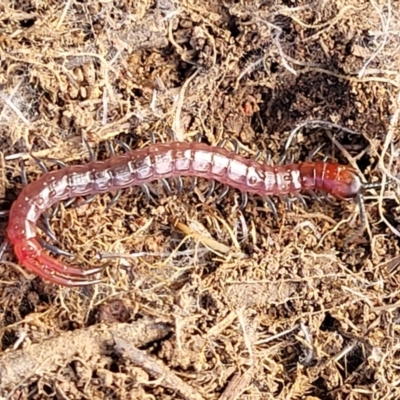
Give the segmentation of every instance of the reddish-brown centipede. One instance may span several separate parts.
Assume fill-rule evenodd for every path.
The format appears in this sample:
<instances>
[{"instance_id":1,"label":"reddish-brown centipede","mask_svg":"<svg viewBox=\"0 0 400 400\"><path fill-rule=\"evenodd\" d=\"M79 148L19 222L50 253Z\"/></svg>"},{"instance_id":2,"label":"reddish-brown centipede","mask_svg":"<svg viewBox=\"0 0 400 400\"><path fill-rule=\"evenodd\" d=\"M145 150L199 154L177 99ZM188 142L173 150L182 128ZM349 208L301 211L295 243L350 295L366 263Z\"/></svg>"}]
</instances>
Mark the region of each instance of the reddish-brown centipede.
<instances>
[{"instance_id":1,"label":"reddish-brown centipede","mask_svg":"<svg viewBox=\"0 0 400 400\"><path fill-rule=\"evenodd\" d=\"M40 216L50 207L57 202L72 198L114 191L166 178L187 176L204 178L217 181L246 193L252 193L264 197L272 195L283 196L307 191L320 190L341 200L361 199L362 191L372 186L362 183L356 170L344 165L319 161L275 166L270 166L228 151L220 147L215 147L200 143L173 142L164 144L154 144L119 155L114 156L105 161L92 161L85 165L70 166L54 171L45 173L37 180L25 187L11 207L7 232L9 242L13 245L16 256L21 264L38 275L55 283L67 286L87 285L99 282L98 280L88 280L84 278L100 271L99 267L85 271L62 263L45 252L36 235L37 222Z\"/></svg>"}]
</instances>

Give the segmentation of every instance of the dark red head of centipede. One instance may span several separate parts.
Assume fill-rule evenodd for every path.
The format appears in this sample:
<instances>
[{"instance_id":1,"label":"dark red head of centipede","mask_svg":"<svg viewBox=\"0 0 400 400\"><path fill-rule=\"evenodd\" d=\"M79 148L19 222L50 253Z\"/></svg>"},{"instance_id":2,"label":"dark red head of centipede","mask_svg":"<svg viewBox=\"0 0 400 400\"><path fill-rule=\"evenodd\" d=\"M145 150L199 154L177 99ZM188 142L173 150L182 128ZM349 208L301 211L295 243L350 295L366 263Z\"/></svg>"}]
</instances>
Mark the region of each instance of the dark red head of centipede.
<instances>
[{"instance_id":1,"label":"dark red head of centipede","mask_svg":"<svg viewBox=\"0 0 400 400\"><path fill-rule=\"evenodd\" d=\"M329 194L340 200L348 200L353 199L363 191L364 186L357 171L353 168L335 163L318 162L306 162L300 165L300 170L302 178L302 185L303 189L317 189Z\"/></svg>"},{"instance_id":2,"label":"dark red head of centipede","mask_svg":"<svg viewBox=\"0 0 400 400\"><path fill-rule=\"evenodd\" d=\"M353 199L362 192L364 186L356 170L352 168L346 166L340 165L337 169L337 173L334 182L332 181L331 192L330 190L331 195L340 200L348 200Z\"/></svg>"}]
</instances>

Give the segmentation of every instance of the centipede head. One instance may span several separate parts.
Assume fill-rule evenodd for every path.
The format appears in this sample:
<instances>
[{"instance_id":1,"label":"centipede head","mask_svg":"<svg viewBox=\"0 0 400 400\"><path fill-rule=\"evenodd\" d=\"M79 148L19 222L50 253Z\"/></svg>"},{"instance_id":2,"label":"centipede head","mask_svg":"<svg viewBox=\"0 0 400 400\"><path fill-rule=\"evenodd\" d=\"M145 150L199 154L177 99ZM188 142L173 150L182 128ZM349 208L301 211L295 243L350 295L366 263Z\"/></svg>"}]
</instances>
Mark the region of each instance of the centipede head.
<instances>
[{"instance_id":1,"label":"centipede head","mask_svg":"<svg viewBox=\"0 0 400 400\"><path fill-rule=\"evenodd\" d=\"M366 190L373 189L378 189L383 186L383 182L371 183L363 183L358 173L355 169L349 167L345 167L341 166L336 179L335 183L336 184L332 186L331 193L333 196L341 200L347 200L356 199L358 196L363 194ZM387 181L384 185L387 186L391 181Z\"/></svg>"},{"instance_id":2,"label":"centipede head","mask_svg":"<svg viewBox=\"0 0 400 400\"><path fill-rule=\"evenodd\" d=\"M360 177L355 169L348 167L340 166L337 172L337 176L333 185L331 185L330 194L336 198L340 200L349 200L354 199L360 194L364 191L365 186L362 182Z\"/></svg>"}]
</instances>

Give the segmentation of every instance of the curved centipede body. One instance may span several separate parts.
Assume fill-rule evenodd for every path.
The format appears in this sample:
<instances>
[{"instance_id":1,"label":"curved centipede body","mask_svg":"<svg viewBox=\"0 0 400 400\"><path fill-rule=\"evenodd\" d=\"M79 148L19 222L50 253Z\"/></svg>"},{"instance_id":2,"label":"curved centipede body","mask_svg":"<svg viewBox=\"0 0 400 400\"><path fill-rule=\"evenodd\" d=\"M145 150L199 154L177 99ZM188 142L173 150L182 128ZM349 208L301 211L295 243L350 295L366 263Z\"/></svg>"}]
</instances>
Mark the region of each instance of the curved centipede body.
<instances>
[{"instance_id":1,"label":"curved centipede body","mask_svg":"<svg viewBox=\"0 0 400 400\"><path fill-rule=\"evenodd\" d=\"M99 268L84 271L78 268L69 266L48 255L41 246L36 235L36 224L40 216L55 203L71 198L115 191L165 178L189 176L211 179L241 191L262 196L295 194L309 190L321 190L341 200L353 199L362 191L363 185L356 171L349 167L335 163L317 162L272 166L255 161L221 148L199 143L172 142L164 144L153 144L144 148L132 150L122 155L114 156L105 161L93 161L85 165L69 166L59 170L45 173L37 180L25 187L11 208L7 230L8 241L12 244L20 264L42 277L60 285L70 286L87 285L99 282L98 280L88 280L84 277L100 272Z\"/></svg>"}]
</instances>

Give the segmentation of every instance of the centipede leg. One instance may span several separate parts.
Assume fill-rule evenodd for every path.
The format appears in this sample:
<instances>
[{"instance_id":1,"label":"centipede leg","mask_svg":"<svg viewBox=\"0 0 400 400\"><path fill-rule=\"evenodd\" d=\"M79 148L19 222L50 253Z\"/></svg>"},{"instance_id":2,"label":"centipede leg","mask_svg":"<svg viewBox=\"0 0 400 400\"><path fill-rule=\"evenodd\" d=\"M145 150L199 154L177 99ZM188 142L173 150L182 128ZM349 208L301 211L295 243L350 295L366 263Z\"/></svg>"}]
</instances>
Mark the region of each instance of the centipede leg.
<instances>
[{"instance_id":1,"label":"centipede leg","mask_svg":"<svg viewBox=\"0 0 400 400\"><path fill-rule=\"evenodd\" d=\"M6 238L1 245L0 248L0 261L2 260L5 253L9 247L10 245L9 241Z\"/></svg>"},{"instance_id":2,"label":"centipede leg","mask_svg":"<svg viewBox=\"0 0 400 400\"><path fill-rule=\"evenodd\" d=\"M42 246L49 250L50 251L54 254L60 255L68 257L72 257L75 256L71 253L61 249L58 247L49 243L44 240L40 238L38 238L38 240ZM49 218L45 215L44 216L44 225L37 223L37 227L51 239L55 242L59 244L59 242L50 226L49 222Z\"/></svg>"},{"instance_id":3,"label":"centipede leg","mask_svg":"<svg viewBox=\"0 0 400 400\"><path fill-rule=\"evenodd\" d=\"M14 245L14 250L19 260L23 260L23 264L36 272L40 275L49 279L49 276L58 275L72 279L80 279L100 272L103 268L99 267L93 268L89 270L83 270L79 268L69 266L53 258L43 251L42 247L38 240L32 238L18 243Z\"/></svg>"},{"instance_id":4,"label":"centipede leg","mask_svg":"<svg viewBox=\"0 0 400 400\"><path fill-rule=\"evenodd\" d=\"M358 205L359 207L360 219L360 224L356 231L349 237L348 238L344 240L345 245L347 245L355 239L360 236L361 236L365 229L367 220L365 206L364 199L362 195L363 194L358 194L355 199L355 201Z\"/></svg>"},{"instance_id":5,"label":"centipede leg","mask_svg":"<svg viewBox=\"0 0 400 400\"><path fill-rule=\"evenodd\" d=\"M308 205L304 197L300 193L296 193L295 195L296 199L298 199L304 208L304 209L308 209Z\"/></svg>"},{"instance_id":6,"label":"centipede leg","mask_svg":"<svg viewBox=\"0 0 400 400\"><path fill-rule=\"evenodd\" d=\"M108 204L105 210L108 211L119 199L122 193L122 191L120 190L116 192L109 203Z\"/></svg>"},{"instance_id":7,"label":"centipede leg","mask_svg":"<svg viewBox=\"0 0 400 400\"><path fill-rule=\"evenodd\" d=\"M146 198L146 201L149 202L154 201L154 200L150 193L150 190L147 184L141 184L140 187Z\"/></svg>"},{"instance_id":8,"label":"centipede leg","mask_svg":"<svg viewBox=\"0 0 400 400\"><path fill-rule=\"evenodd\" d=\"M278 165L281 165L285 163L287 156L286 152L284 155L283 153L283 155L279 157L278 161Z\"/></svg>"},{"instance_id":9,"label":"centipede leg","mask_svg":"<svg viewBox=\"0 0 400 400\"><path fill-rule=\"evenodd\" d=\"M152 130L149 134L150 136L150 142L153 144L157 143L156 142L155 134Z\"/></svg>"},{"instance_id":10,"label":"centipede leg","mask_svg":"<svg viewBox=\"0 0 400 400\"><path fill-rule=\"evenodd\" d=\"M128 144L118 139L115 139L115 142L120 146L121 146L122 149L127 152L131 151L131 149Z\"/></svg>"},{"instance_id":11,"label":"centipede leg","mask_svg":"<svg viewBox=\"0 0 400 400\"><path fill-rule=\"evenodd\" d=\"M168 196L172 196L173 194L171 187L167 179L163 178L162 177L161 181L165 191Z\"/></svg>"},{"instance_id":12,"label":"centipede leg","mask_svg":"<svg viewBox=\"0 0 400 400\"><path fill-rule=\"evenodd\" d=\"M238 140L236 138L232 138L231 141L231 142L233 146L233 150L235 154L239 154L240 146Z\"/></svg>"},{"instance_id":13,"label":"centipede leg","mask_svg":"<svg viewBox=\"0 0 400 400\"><path fill-rule=\"evenodd\" d=\"M40 261L35 258L24 258L24 265L30 270L37 275L53 283L58 284L69 287L82 286L87 286L99 283L101 283L102 279L87 280L82 277L68 276L56 274L53 270L48 268L44 268Z\"/></svg>"},{"instance_id":14,"label":"centipede leg","mask_svg":"<svg viewBox=\"0 0 400 400\"><path fill-rule=\"evenodd\" d=\"M335 206L335 202L334 202L328 197L326 193L322 193L323 200L327 203L332 206Z\"/></svg>"},{"instance_id":15,"label":"centipede leg","mask_svg":"<svg viewBox=\"0 0 400 400\"><path fill-rule=\"evenodd\" d=\"M211 179L210 182L209 189L205 195L206 196L204 196L207 201L210 197L211 197L215 190L215 186L216 184L214 179Z\"/></svg>"},{"instance_id":16,"label":"centipede leg","mask_svg":"<svg viewBox=\"0 0 400 400\"><path fill-rule=\"evenodd\" d=\"M308 194L316 201L321 204L322 204L322 200L321 199L315 192L316 191L314 191L310 189L311 190L307 190L307 194Z\"/></svg>"},{"instance_id":17,"label":"centipede leg","mask_svg":"<svg viewBox=\"0 0 400 400\"><path fill-rule=\"evenodd\" d=\"M54 254L61 256L70 257L74 257L74 254L71 253L67 251L63 250L58 247L47 242L41 238L38 238L39 243L45 248Z\"/></svg>"},{"instance_id":18,"label":"centipede leg","mask_svg":"<svg viewBox=\"0 0 400 400\"><path fill-rule=\"evenodd\" d=\"M325 144L322 144L320 145L309 153L306 159L311 161L318 153L323 148L325 147Z\"/></svg>"},{"instance_id":19,"label":"centipede leg","mask_svg":"<svg viewBox=\"0 0 400 400\"><path fill-rule=\"evenodd\" d=\"M241 192L241 203L239 208L242 210L246 208L248 201L248 196L247 192Z\"/></svg>"},{"instance_id":20,"label":"centipede leg","mask_svg":"<svg viewBox=\"0 0 400 400\"><path fill-rule=\"evenodd\" d=\"M76 200L76 198L72 198L68 200L63 203L65 208L67 208L71 206Z\"/></svg>"},{"instance_id":21,"label":"centipede leg","mask_svg":"<svg viewBox=\"0 0 400 400\"><path fill-rule=\"evenodd\" d=\"M83 201L79 202L75 202L75 204L71 205L71 208L77 208L82 206L87 205L91 203L96 199L97 195L89 195L91 196L87 196ZM67 204L69 203L68 201Z\"/></svg>"},{"instance_id":22,"label":"centipede leg","mask_svg":"<svg viewBox=\"0 0 400 400\"><path fill-rule=\"evenodd\" d=\"M191 184L189 188L189 191L194 191L194 190L197 185L197 177L193 177L192 180Z\"/></svg>"},{"instance_id":23,"label":"centipede leg","mask_svg":"<svg viewBox=\"0 0 400 400\"><path fill-rule=\"evenodd\" d=\"M178 194L182 194L183 190L183 181L181 177L177 177L179 178L176 178L176 186Z\"/></svg>"},{"instance_id":24,"label":"centipede leg","mask_svg":"<svg viewBox=\"0 0 400 400\"><path fill-rule=\"evenodd\" d=\"M179 141L176 134L174 130L170 128L169 129L168 127L167 132L172 142L175 142Z\"/></svg>"},{"instance_id":25,"label":"centipede leg","mask_svg":"<svg viewBox=\"0 0 400 400\"><path fill-rule=\"evenodd\" d=\"M233 150L235 154L239 154L240 146L238 140L235 138L230 138L228 139L224 138L218 145L218 147L224 148L228 141L233 145Z\"/></svg>"},{"instance_id":26,"label":"centipede leg","mask_svg":"<svg viewBox=\"0 0 400 400\"><path fill-rule=\"evenodd\" d=\"M31 157L34 161L39 167L41 169L42 173L44 173L48 172L48 169L42 160L31 154L30 155Z\"/></svg>"},{"instance_id":27,"label":"centipede leg","mask_svg":"<svg viewBox=\"0 0 400 400\"><path fill-rule=\"evenodd\" d=\"M266 196L265 195L262 199L268 206L271 210L275 218L278 219L278 215L276 207L274 203L271 199L270 197Z\"/></svg>"},{"instance_id":28,"label":"centipede leg","mask_svg":"<svg viewBox=\"0 0 400 400\"><path fill-rule=\"evenodd\" d=\"M107 141L106 143L106 147L111 157L115 156L116 153L114 148L110 141Z\"/></svg>"},{"instance_id":29,"label":"centipede leg","mask_svg":"<svg viewBox=\"0 0 400 400\"><path fill-rule=\"evenodd\" d=\"M67 164L60 160L52 158L48 158L47 160L54 163L59 167L62 168L66 168L67 166Z\"/></svg>"},{"instance_id":30,"label":"centipede leg","mask_svg":"<svg viewBox=\"0 0 400 400\"><path fill-rule=\"evenodd\" d=\"M266 155L264 161L265 164L269 164L271 161L272 157L272 153L268 150L266 150Z\"/></svg>"},{"instance_id":31,"label":"centipede leg","mask_svg":"<svg viewBox=\"0 0 400 400\"><path fill-rule=\"evenodd\" d=\"M53 241L58 243L58 241L53 231L50 226L48 217L45 214L43 217L44 223L45 224L37 223L37 227L47 236Z\"/></svg>"},{"instance_id":32,"label":"centipede leg","mask_svg":"<svg viewBox=\"0 0 400 400\"><path fill-rule=\"evenodd\" d=\"M219 202L226 196L230 189L231 188L227 185L223 185L223 187L222 191L216 199L215 201L218 203Z\"/></svg>"},{"instance_id":33,"label":"centipede leg","mask_svg":"<svg viewBox=\"0 0 400 400\"><path fill-rule=\"evenodd\" d=\"M28 181L25 167L24 162L22 159L19 161L19 165L21 172L21 180L23 185L26 186L28 185Z\"/></svg>"},{"instance_id":34,"label":"centipede leg","mask_svg":"<svg viewBox=\"0 0 400 400\"><path fill-rule=\"evenodd\" d=\"M83 142L88 151L89 155L89 162L92 162L96 160L95 154L92 147L90 145L88 141L84 138L83 137Z\"/></svg>"},{"instance_id":35,"label":"centipede leg","mask_svg":"<svg viewBox=\"0 0 400 400\"><path fill-rule=\"evenodd\" d=\"M51 218L53 218L58 211L58 205L54 206L50 214L44 213L43 214L44 225L40 224L37 224L38 228L43 232L51 239L58 244L58 241L55 234L51 228L49 222ZM42 240L43 246L47 248L54 253L68 256L72 256L71 254L60 249ZM48 172L48 169L42 160L31 154L31 157L41 170L44 173ZM23 175L24 177L25 185L27 184L26 169L22 166ZM56 162L59 160L50 160Z\"/></svg>"},{"instance_id":36,"label":"centipede leg","mask_svg":"<svg viewBox=\"0 0 400 400\"><path fill-rule=\"evenodd\" d=\"M249 231L248 226L244 217L242 213L239 213L239 221L241 225L242 229L242 236L239 241L241 243L247 240L247 239L249 235Z\"/></svg>"},{"instance_id":37,"label":"centipede leg","mask_svg":"<svg viewBox=\"0 0 400 400\"><path fill-rule=\"evenodd\" d=\"M280 200L285 203L287 210L292 211L292 207L293 199L292 199L285 195L281 195L283 196L279 196Z\"/></svg>"}]
</instances>

